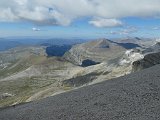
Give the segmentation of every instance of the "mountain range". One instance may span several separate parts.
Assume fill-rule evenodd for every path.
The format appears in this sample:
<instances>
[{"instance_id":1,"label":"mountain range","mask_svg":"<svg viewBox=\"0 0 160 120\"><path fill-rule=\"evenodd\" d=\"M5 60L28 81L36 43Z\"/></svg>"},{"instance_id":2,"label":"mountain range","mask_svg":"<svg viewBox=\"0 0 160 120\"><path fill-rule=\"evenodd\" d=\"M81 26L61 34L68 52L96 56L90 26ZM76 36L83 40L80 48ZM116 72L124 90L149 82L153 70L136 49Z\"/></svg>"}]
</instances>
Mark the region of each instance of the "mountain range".
<instances>
[{"instance_id":1,"label":"mountain range","mask_svg":"<svg viewBox=\"0 0 160 120\"><path fill-rule=\"evenodd\" d=\"M2 51L0 53L0 107L9 106L15 105L21 103L38 100L44 98L83 87L88 86L122 76L148 68L160 63L159 62L159 42L155 40L148 40L137 38L116 40L100 39L77 44L54 45L50 44L44 45L40 44L15 47L8 50Z\"/></svg>"}]
</instances>

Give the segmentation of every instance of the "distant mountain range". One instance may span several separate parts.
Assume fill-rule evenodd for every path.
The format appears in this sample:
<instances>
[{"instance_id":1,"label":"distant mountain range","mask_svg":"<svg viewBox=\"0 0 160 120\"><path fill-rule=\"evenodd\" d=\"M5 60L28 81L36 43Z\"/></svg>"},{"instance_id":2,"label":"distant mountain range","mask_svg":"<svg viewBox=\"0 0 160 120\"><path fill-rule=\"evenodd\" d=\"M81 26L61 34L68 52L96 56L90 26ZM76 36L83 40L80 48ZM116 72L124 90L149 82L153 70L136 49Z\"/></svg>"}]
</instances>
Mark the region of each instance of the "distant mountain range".
<instances>
[{"instance_id":1,"label":"distant mountain range","mask_svg":"<svg viewBox=\"0 0 160 120\"><path fill-rule=\"evenodd\" d=\"M48 39L43 38L45 39L27 38L16 38L18 39L14 38L0 38L0 51L3 51L8 50L12 48L23 46L31 46L35 45L48 46L59 45L57 46L68 45L72 45L84 42L87 40L79 39L62 39L58 38Z\"/></svg>"},{"instance_id":2,"label":"distant mountain range","mask_svg":"<svg viewBox=\"0 0 160 120\"><path fill-rule=\"evenodd\" d=\"M12 48L17 47L22 45L22 43L14 41L0 40L0 51L4 51Z\"/></svg>"}]
</instances>

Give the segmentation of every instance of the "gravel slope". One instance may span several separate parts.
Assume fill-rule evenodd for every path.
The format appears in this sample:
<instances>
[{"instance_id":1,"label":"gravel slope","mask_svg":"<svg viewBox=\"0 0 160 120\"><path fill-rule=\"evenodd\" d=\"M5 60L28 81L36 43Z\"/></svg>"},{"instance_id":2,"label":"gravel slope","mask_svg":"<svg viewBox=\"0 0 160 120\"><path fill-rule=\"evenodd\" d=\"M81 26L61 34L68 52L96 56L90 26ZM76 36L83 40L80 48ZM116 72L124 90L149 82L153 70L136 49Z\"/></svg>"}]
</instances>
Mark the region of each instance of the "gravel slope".
<instances>
[{"instance_id":1,"label":"gravel slope","mask_svg":"<svg viewBox=\"0 0 160 120\"><path fill-rule=\"evenodd\" d=\"M52 97L38 101L6 108L0 109L0 120L159 120L160 118L160 64L151 68L135 73L122 77L106 81L105 82L90 86L81 88L67 93L65 93Z\"/></svg>"}]
</instances>

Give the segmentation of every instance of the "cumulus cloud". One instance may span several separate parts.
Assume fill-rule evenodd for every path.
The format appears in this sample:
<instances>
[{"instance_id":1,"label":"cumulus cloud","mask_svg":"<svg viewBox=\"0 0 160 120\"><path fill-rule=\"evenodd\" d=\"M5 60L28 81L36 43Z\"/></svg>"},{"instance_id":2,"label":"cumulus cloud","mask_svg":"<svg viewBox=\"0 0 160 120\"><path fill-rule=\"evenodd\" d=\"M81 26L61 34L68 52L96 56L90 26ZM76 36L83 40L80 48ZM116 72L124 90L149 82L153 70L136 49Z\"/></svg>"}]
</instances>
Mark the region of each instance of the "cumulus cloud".
<instances>
[{"instance_id":1,"label":"cumulus cloud","mask_svg":"<svg viewBox=\"0 0 160 120\"><path fill-rule=\"evenodd\" d=\"M159 8L160 4L160 0L1 0L0 7L0 21L19 21L24 20L32 22L37 24L48 25L61 25L66 26L70 24L75 20L82 17L88 17L95 18L93 17L104 18L100 20L90 20L89 24L90 23L96 26L101 26L108 27L110 22L112 26L116 26L117 22L120 24L119 18L130 17L160 17L160 10Z\"/></svg>"},{"instance_id":2,"label":"cumulus cloud","mask_svg":"<svg viewBox=\"0 0 160 120\"><path fill-rule=\"evenodd\" d=\"M118 20L114 19L110 19L100 18L96 18L94 19L90 21L89 20L89 24L91 24L97 27L111 27L122 26L122 22Z\"/></svg>"}]
</instances>

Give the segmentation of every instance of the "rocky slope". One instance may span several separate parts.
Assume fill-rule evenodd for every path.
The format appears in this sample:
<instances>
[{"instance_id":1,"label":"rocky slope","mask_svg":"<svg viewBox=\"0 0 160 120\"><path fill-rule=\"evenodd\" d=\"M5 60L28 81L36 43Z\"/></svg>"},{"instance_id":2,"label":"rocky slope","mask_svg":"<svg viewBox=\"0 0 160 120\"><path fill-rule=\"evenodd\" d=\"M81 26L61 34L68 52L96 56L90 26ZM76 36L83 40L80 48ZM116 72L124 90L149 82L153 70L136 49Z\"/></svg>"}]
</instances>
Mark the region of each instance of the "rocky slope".
<instances>
[{"instance_id":1,"label":"rocky slope","mask_svg":"<svg viewBox=\"0 0 160 120\"><path fill-rule=\"evenodd\" d=\"M16 106L0 109L0 119L3 120L36 120L34 119L41 120L59 120L57 119L64 120L100 120L98 119L105 120L146 120L158 120L160 117L160 77L159 72L160 74L160 65L138 72L122 77L103 82L95 85L85 87L69 92L52 97L38 101L33 102Z\"/></svg>"}]
</instances>

